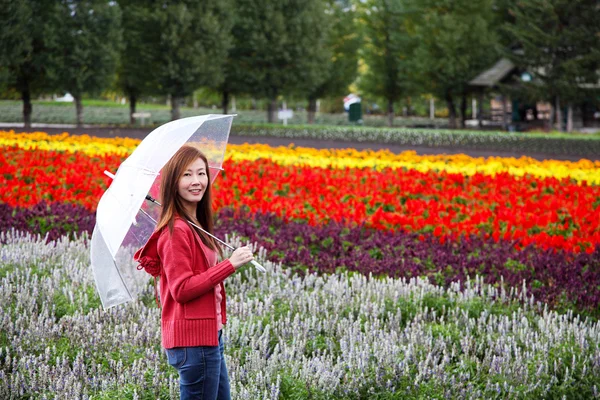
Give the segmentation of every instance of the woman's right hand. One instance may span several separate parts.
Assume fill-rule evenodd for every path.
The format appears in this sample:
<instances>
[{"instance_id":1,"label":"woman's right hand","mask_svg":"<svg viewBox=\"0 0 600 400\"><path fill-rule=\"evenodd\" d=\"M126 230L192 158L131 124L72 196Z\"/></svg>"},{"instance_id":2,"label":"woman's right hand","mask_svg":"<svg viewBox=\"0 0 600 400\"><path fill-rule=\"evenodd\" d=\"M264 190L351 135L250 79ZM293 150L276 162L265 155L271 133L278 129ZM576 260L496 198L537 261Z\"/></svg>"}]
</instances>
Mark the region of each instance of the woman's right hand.
<instances>
[{"instance_id":1,"label":"woman's right hand","mask_svg":"<svg viewBox=\"0 0 600 400\"><path fill-rule=\"evenodd\" d=\"M254 257L250 246L245 246L238 248L234 251L229 259L234 268L237 269L241 266L245 264L254 260Z\"/></svg>"}]
</instances>

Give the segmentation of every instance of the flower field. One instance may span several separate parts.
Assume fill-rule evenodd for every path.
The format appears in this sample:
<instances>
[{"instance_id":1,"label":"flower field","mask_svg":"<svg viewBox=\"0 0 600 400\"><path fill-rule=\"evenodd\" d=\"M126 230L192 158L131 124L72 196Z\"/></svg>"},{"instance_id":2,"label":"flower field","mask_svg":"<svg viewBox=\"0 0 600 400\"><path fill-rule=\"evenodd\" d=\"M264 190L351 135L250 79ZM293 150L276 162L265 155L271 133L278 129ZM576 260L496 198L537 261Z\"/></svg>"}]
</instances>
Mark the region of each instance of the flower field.
<instances>
[{"instance_id":1,"label":"flower field","mask_svg":"<svg viewBox=\"0 0 600 400\"><path fill-rule=\"evenodd\" d=\"M229 361L234 393L239 398L562 398L598 397L600 369L600 242L600 162L539 161L529 158L474 158L463 155L421 156L409 151L398 155L383 151L327 150L259 145L229 145L223 172L215 184L216 231L258 244L272 272L260 282L250 273L229 283L233 318L229 326ZM87 263L87 235L93 227L95 206L110 181L102 171L114 171L139 142L132 139L0 132L0 200L2 327L0 338L1 393L21 399L35 386L35 397L94 398L123 398L171 398L178 384L159 351L158 311L152 308L152 286L143 303L101 312ZM19 235L18 231L46 235L44 239ZM114 342L128 342L127 349L113 349ZM39 332L48 342L37 340L27 332ZM89 340L97 344L97 352L89 348Z\"/></svg>"}]
</instances>

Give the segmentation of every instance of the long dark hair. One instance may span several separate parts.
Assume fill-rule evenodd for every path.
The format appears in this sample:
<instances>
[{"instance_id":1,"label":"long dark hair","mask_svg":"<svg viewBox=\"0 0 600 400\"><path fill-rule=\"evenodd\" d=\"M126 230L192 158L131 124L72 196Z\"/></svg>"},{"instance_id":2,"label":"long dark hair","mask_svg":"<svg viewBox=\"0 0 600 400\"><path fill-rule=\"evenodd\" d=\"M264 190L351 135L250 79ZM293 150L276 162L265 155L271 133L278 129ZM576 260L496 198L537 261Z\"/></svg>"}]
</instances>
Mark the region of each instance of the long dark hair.
<instances>
[{"instance_id":1,"label":"long dark hair","mask_svg":"<svg viewBox=\"0 0 600 400\"><path fill-rule=\"evenodd\" d=\"M178 216L188 219L181 198L178 194L178 183L180 179L187 167L199 158L204 162L208 180L208 184L201 200L196 207L196 218L202 228L209 233L213 234L213 215L211 203L211 175L206 156L198 149L189 145L185 145L180 148L161 170L160 196L162 205L162 211L156 229L159 230L167 226L170 232L173 233L174 221L175 217ZM223 256L221 248L215 240L200 230L194 229L199 235L203 243L211 249L218 252L221 257Z\"/></svg>"}]
</instances>

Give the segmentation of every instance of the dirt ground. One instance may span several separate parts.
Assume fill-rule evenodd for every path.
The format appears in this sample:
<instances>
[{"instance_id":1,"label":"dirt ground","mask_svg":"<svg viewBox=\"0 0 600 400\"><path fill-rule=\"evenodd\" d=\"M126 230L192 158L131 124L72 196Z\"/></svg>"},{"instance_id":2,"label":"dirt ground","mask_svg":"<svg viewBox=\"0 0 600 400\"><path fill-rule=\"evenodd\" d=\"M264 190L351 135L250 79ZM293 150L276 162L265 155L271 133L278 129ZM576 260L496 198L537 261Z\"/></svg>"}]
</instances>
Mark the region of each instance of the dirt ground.
<instances>
[{"instance_id":1,"label":"dirt ground","mask_svg":"<svg viewBox=\"0 0 600 400\"><path fill-rule=\"evenodd\" d=\"M375 150L386 149L397 154L409 150L414 150L418 155L433 154L466 154L473 157L489 157L493 156L508 157L516 157L527 156L539 160L551 159L577 161L583 157L524 152L514 152L487 150L478 150L455 148L450 148L400 145L373 143L326 140L278 138L270 137L248 137L231 135L228 143L237 144L247 143L252 144L260 143L275 146L286 146L292 143L300 147L310 147L320 149L334 149L352 148L360 150L370 149ZM88 134L92 136L109 138L114 137L128 137L142 139L151 132L151 128L146 129L132 128L111 128L101 127L67 128L37 127L32 129L16 128L10 128L20 132L42 131L52 134L67 132L71 134ZM585 157L588 159L600 161L600 154L593 157Z\"/></svg>"}]
</instances>

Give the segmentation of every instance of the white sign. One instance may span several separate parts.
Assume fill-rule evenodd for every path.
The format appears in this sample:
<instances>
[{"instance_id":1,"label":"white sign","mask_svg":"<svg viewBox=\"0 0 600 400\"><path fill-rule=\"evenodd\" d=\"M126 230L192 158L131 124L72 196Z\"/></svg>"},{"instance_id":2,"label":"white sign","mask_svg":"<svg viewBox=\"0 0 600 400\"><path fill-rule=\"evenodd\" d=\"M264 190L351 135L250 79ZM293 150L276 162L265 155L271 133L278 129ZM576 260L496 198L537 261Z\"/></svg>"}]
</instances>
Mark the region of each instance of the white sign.
<instances>
[{"instance_id":1,"label":"white sign","mask_svg":"<svg viewBox=\"0 0 600 400\"><path fill-rule=\"evenodd\" d=\"M137 118L149 118L151 117L151 113L147 112L137 112L132 114L132 117Z\"/></svg>"},{"instance_id":2,"label":"white sign","mask_svg":"<svg viewBox=\"0 0 600 400\"><path fill-rule=\"evenodd\" d=\"M279 110L278 115L278 119L291 119L293 116L293 110Z\"/></svg>"},{"instance_id":3,"label":"white sign","mask_svg":"<svg viewBox=\"0 0 600 400\"><path fill-rule=\"evenodd\" d=\"M287 120L292 118L293 116L293 110L289 109L278 110L278 119L280 119L284 121L284 125L287 125Z\"/></svg>"}]
</instances>

